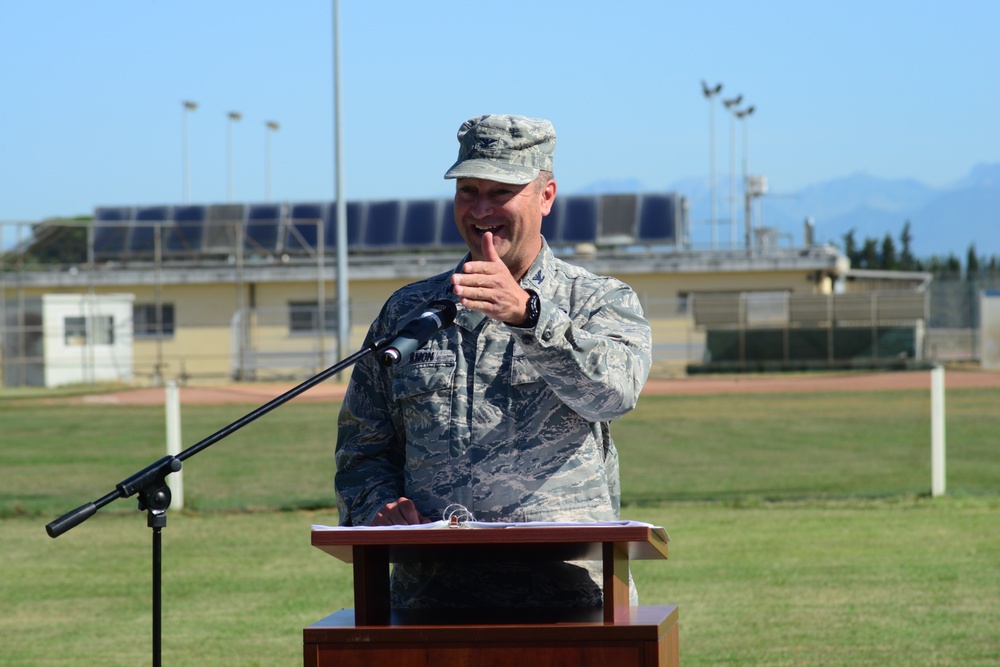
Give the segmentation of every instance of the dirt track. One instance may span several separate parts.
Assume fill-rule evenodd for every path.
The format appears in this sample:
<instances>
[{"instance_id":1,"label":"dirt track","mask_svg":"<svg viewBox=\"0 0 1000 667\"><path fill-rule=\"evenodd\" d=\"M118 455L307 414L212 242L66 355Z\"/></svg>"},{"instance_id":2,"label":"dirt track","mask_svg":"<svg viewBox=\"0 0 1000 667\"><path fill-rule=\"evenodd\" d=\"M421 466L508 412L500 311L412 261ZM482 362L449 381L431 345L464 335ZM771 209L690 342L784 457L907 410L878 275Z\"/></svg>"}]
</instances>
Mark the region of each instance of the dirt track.
<instances>
[{"instance_id":1,"label":"dirt track","mask_svg":"<svg viewBox=\"0 0 1000 667\"><path fill-rule=\"evenodd\" d=\"M906 372L869 372L772 375L719 375L649 380L644 389L644 394L696 394L844 391L873 391L903 389L930 389L930 371L910 371ZM294 384L231 384L212 387L181 387L181 402L188 404L263 404L291 389ZM88 396L72 400L80 403L151 405L161 404L164 400L164 388L143 388ZM951 388L1000 387L1000 373L975 370L947 370L945 376L945 386ZM335 401L342 398L347 385L329 381L312 388L293 400L297 401Z\"/></svg>"}]
</instances>

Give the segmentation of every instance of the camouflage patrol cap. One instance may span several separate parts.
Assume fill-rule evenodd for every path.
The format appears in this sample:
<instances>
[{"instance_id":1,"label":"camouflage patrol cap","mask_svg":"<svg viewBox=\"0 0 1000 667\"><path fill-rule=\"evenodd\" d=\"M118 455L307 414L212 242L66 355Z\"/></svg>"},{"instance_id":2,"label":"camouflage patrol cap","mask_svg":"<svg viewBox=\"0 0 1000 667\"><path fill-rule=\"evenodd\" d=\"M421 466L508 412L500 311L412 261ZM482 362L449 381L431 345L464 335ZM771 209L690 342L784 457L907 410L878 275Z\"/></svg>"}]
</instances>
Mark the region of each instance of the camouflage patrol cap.
<instances>
[{"instance_id":1,"label":"camouflage patrol cap","mask_svg":"<svg viewBox=\"0 0 1000 667\"><path fill-rule=\"evenodd\" d=\"M460 145L458 160L445 174L445 179L468 178L480 178L510 184L526 184L538 177L540 171L552 171L556 137L552 124L546 120L514 115L483 115L464 121L457 134Z\"/></svg>"}]
</instances>

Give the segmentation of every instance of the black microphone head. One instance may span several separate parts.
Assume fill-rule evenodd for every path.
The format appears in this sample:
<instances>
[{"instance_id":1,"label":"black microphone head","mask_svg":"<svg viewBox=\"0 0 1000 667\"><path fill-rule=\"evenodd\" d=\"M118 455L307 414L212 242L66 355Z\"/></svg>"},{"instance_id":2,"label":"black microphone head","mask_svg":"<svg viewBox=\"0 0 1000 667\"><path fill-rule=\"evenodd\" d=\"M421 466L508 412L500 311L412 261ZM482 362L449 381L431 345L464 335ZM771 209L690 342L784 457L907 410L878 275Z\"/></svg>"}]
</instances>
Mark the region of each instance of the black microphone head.
<instances>
[{"instance_id":1,"label":"black microphone head","mask_svg":"<svg viewBox=\"0 0 1000 667\"><path fill-rule=\"evenodd\" d=\"M407 323L394 337L388 347L384 348L380 357L381 362L386 366L390 366L400 362L414 351L422 346L437 332L452 326L457 313L457 304L451 300L442 299L431 302L427 305L420 316Z\"/></svg>"},{"instance_id":2,"label":"black microphone head","mask_svg":"<svg viewBox=\"0 0 1000 667\"><path fill-rule=\"evenodd\" d=\"M457 314L457 307L454 301L446 299L440 299L429 304L429 308L440 308L439 318L442 324L441 329L446 328L452 325Z\"/></svg>"}]
</instances>

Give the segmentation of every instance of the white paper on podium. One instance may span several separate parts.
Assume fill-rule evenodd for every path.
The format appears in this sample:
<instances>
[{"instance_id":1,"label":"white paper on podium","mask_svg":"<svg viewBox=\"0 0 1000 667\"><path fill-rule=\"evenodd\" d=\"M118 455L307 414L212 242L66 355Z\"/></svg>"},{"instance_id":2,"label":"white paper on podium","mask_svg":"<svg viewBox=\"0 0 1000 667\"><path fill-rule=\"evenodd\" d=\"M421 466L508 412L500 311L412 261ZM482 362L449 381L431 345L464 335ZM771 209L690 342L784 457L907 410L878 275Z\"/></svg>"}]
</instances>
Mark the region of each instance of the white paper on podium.
<instances>
[{"instance_id":1,"label":"white paper on podium","mask_svg":"<svg viewBox=\"0 0 1000 667\"><path fill-rule=\"evenodd\" d=\"M669 542L670 538L664 528L647 523L627 520L603 522L491 522L465 521L453 526L449 521L441 520L423 524L379 526L344 526L312 525L312 531L361 531L371 529L419 530L450 529L482 529L527 528L537 527L544 528L565 526L570 527L621 526L640 526L649 528L665 542Z\"/></svg>"}]
</instances>

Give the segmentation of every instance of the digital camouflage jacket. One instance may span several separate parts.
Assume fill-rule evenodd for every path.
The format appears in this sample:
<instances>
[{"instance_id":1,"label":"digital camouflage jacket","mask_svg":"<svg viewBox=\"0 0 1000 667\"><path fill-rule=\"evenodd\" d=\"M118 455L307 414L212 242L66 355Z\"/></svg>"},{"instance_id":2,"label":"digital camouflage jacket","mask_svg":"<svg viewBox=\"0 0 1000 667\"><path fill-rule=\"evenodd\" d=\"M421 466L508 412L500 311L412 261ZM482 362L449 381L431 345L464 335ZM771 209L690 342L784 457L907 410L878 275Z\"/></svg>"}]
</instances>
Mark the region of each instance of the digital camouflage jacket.
<instances>
[{"instance_id":1,"label":"digital camouflage jacket","mask_svg":"<svg viewBox=\"0 0 1000 667\"><path fill-rule=\"evenodd\" d=\"M620 280L596 275L558 259L546 244L520 284L541 297L541 315L533 330L510 326L459 306L454 326L437 333L426 345L390 369L370 355L355 365L339 418L335 483L341 525L368 525L382 506L402 496L412 499L420 513L439 520L445 507L457 502L481 521L606 521L619 519L620 497L618 455L610 432L610 422L634 408L651 364L651 332L635 293ZM395 332L433 300L453 297L448 272L404 287L392 295L369 330L368 340ZM417 590L421 576L415 566L399 567L394 574L394 604L406 605L402 589ZM419 606L415 592L409 606Z\"/></svg>"}]
</instances>

